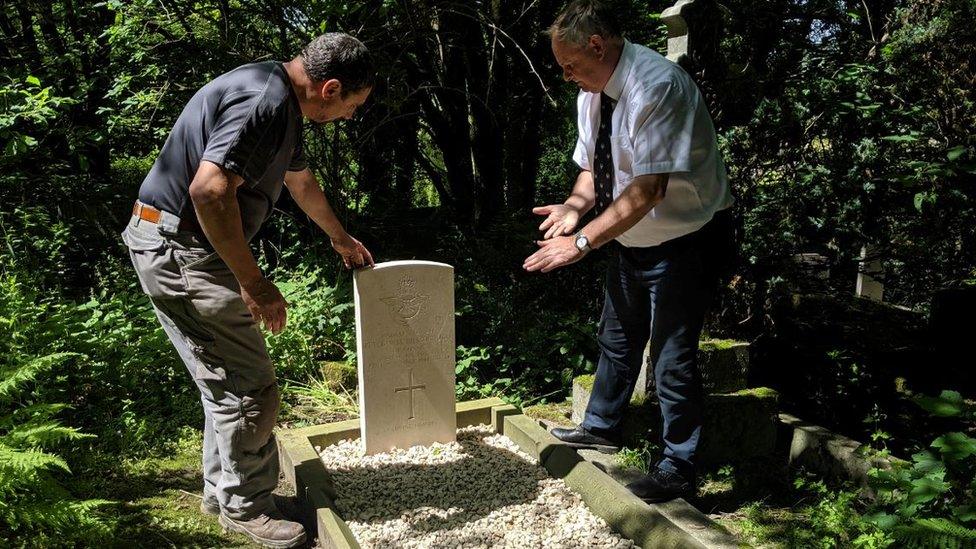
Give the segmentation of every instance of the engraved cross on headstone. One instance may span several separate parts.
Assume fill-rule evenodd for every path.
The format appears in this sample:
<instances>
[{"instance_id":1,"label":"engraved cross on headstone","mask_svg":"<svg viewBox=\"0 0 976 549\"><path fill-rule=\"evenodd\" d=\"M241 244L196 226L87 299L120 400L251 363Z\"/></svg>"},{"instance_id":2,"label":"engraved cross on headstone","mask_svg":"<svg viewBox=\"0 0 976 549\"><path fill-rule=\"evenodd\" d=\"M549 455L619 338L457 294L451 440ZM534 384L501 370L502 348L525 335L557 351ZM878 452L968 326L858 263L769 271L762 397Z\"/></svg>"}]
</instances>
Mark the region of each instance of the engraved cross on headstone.
<instances>
[{"instance_id":1,"label":"engraved cross on headstone","mask_svg":"<svg viewBox=\"0 0 976 549\"><path fill-rule=\"evenodd\" d=\"M409 381L408 386L404 387L395 388L394 392L408 391L410 402L410 414L408 419L415 419L414 396L414 390L422 390L426 388L426 385L416 385L414 381L413 369L409 369Z\"/></svg>"}]
</instances>

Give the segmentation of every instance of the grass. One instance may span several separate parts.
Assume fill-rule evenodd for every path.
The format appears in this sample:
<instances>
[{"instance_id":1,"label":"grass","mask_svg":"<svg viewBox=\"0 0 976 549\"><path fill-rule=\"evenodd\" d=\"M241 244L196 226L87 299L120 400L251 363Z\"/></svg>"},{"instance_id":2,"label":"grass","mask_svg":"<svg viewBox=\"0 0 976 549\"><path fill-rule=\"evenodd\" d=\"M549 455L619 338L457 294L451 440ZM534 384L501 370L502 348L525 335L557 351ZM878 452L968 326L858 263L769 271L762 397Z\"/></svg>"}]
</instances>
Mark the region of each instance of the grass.
<instances>
[{"instance_id":1,"label":"grass","mask_svg":"<svg viewBox=\"0 0 976 549\"><path fill-rule=\"evenodd\" d=\"M114 524L112 539L106 540L105 547L255 547L246 536L230 533L224 534L215 516L203 514L199 509L202 493L201 457L202 447L202 432L185 428L179 439L160 448L151 456L134 460L119 460L118 456L98 453L89 455L80 475L72 481L72 490L117 502L104 510Z\"/></svg>"},{"instance_id":2,"label":"grass","mask_svg":"<svg viewBox=\"0 0 976 549\"><path fill-rule=\"evenodd\" d=\"M358 405L356 392L345 388L340 382L323 378L312 378L306 383L287 381L282 389L283 401L282 411L278 422L285 427L300 427L350 419L358 415Z\"/></svg>"},{"instance_id":3,"label":"grass","mask_svg":"<svg viewBox=\"0 0 976 549\"><path fill-rule=\"evenodd\" d=\"M784 471L770 472L769 467L760 465L748 471L727 466L704 475L694 504L744 543L765 548L822 547L886 547L888 540L873 526L862 519L859 512L864 506L858 499L858 492L849 485L829 487L800 470L791 477Z\"/></svg>"},{"instance_id":4,"label":"grass","mask_svg":"<svg viewBox=\"0 0 976 549\"><path fill-rule=\"evenodd\" d=\"M233 533L224 533L215 516L203 514L199 509L202 496L202 474L201 469L202 431L185 427L174 440L161 443L147 454L138 458L124 458L96 450L84 455L84 461L74 469L80 472L71 481L72 489L82 495L116 501L104 510L113 524L112 540L106 540L105 547L258 547L245 536ZM356 394L339 386L338 380L326 380L324 376L304 384L286 383L282 391L283 406L278 427L292 427L347 419L357 414Z\"/></svg>"}]
</instances>

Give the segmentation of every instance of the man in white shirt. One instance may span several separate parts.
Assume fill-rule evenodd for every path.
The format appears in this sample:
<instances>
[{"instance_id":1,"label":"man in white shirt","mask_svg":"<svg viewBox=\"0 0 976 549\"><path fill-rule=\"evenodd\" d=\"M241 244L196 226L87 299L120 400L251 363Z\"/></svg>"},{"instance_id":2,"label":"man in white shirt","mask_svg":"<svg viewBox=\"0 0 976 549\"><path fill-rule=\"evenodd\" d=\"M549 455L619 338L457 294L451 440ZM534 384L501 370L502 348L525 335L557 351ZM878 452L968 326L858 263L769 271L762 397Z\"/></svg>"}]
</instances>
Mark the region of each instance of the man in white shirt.
<instances>
[{"instance_id":1,"label":"man in white shirt","mask_svg":"<svg viewBox=\"0 0 976 549\"><path fill-rule=\"evenodd\" d=\"M525 260L525 270L547 272L581 260L590 250L610 244L611 258L607 276L605 302L599 328L600 355L592 393L583 423L575 429L553 429L553 435L572 446L614 451L618 446L620 421L635 388L645 346L649 338L655 383L663 419L664 454L646 477L627 486L640 497L653 503L692 494L695 486L695 458L701 431L703 390L696 357L703 320L723 266L731 252L730 193L711 118L697 86L681 68L652 50L623 39L609 9L596 0L576 0L563 11L550 28L553 52L566 80L575 82L581 89L577 102L579 135L573 157L581 169L570 197L562 204L536 207L534 213L546 216L539 229L545 232L539 250ZM580 217L595 207L596 218L577 230Z\"/></svg>"}]
</instances>

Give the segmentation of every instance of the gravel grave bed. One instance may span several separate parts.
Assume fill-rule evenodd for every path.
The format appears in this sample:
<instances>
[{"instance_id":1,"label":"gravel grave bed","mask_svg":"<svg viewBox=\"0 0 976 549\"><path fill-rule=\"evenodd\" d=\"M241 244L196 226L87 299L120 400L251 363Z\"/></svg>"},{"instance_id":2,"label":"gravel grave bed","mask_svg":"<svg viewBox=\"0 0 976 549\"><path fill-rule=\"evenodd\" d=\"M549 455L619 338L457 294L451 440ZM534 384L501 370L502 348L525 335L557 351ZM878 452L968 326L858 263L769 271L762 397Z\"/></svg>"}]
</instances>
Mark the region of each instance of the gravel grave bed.
<instances>
[{"instance_id":1,"label":"gravel grave bed","mask_svg":"<svg viewBox=\"0 0 976 549\"><path fill-rule=\"evenodd\" d=\"M495 433L489 425L479 425L459 429L456 443L420 446L364 457L359 440L344 440L324 448L316 448L334 480L337 494L336 507L363 548L378 547L564 547L634 548L635 544L613 532L605 522L587 509L579 496L568 488L562 480L550 478L537 461L521 451L509 438Z\"/></svg>"}]
</instances>

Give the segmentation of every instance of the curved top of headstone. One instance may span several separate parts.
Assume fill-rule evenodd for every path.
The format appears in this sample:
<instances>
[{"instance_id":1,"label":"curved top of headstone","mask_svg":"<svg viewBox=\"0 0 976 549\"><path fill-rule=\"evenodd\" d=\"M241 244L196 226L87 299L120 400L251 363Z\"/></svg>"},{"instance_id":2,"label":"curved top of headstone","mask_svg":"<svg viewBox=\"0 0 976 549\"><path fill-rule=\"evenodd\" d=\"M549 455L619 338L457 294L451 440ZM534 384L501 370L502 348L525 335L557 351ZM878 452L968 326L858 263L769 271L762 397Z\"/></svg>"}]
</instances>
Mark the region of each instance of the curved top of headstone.
<instances>
[{"instance_id":1,"label":"curved top of headstone","mask_svg":"<svg viewBox=\"0 0 976 549\"><path fill-rule=\"evenodd\" d=\"M379 270L390 268L401 267L424 266L440 267L453 269L453 266L448 264L437 262L422 260L397 260L395 261L391 261L379 263L372 267L356 271L357 273L366 271Z\"/></svg>"}]
</instances>

